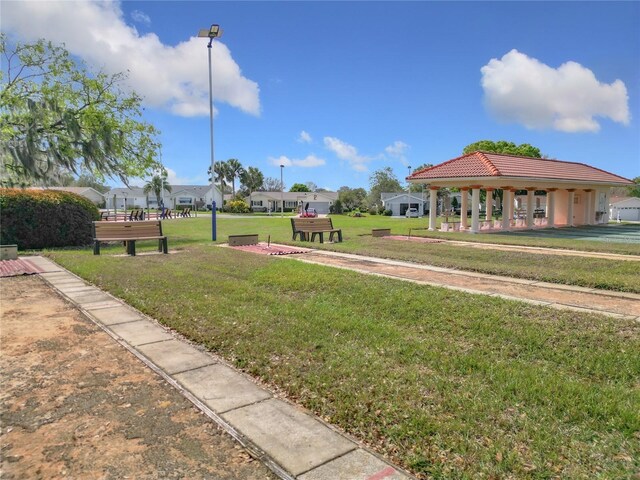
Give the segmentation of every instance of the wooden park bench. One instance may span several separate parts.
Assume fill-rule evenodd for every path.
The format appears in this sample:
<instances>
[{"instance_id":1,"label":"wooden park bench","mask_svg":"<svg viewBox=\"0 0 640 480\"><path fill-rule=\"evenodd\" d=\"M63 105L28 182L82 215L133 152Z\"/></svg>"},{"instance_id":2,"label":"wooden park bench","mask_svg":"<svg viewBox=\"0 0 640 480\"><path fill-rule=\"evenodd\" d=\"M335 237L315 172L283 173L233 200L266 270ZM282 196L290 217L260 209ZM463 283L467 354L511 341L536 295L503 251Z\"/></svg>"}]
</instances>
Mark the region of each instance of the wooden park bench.
<instances>
[{"instance_id":1,"label":"wooden park bench","mask_svg":"<svg viewBox=\"0 0 640 480\"><path fill-rule=\"evenodd\" d=\"M168 253L167 237L163 235L161 221L118 222L105 222L95 221L93 224L94 255L100 255L100 242L124 241L129 255L135 256L135 242L138 240L158 240L158 250L166 254Z\"/></svg>"},{"instance_id":2,"label":"wooden park bench","mask_svg":"<svg viewBox=\"0 0 640 480\"><path fill-rule=\"evenodd\" d=\"M295 240L298 235L301 241L314 241L317 235L320 239L320 243L324 243L324 233L330 233L329 241L333 241L335 233L338 235L338 242L342 242L342 230L333 228L332 222L331 218L291 218L291 221L293 233L293 240Z\"/></svg>"}]
</instances>

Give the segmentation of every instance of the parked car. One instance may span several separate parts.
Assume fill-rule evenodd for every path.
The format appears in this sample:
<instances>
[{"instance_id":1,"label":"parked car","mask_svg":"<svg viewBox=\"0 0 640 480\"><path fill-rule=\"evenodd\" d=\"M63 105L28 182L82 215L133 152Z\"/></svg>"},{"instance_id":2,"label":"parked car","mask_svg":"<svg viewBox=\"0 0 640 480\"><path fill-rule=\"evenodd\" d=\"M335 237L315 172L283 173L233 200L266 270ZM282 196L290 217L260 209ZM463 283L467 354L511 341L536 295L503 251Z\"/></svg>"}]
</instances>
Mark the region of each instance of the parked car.
<instances>
[{"instance_id":1,"label":"parked car","mask_svg":"<svg viewBox=\"0 0 640 480\"><path fill-rule=\"evenodd\" d=\"M418 209L416 208L410 208L406 211L405 216L407 218L418 218L419 216Z\"/></svg>"},{"instance_id":2,"label":"parked car","mask_svg":"<svg viewBox=\"0 0 640 480\"><path fill-rule=\"evenodd\" d=\"M300 217L303 218L314 218L318 216L316 211L314 208L310 208L305 211L304 209L300 214Z\"/></svg>"}]
</instances>

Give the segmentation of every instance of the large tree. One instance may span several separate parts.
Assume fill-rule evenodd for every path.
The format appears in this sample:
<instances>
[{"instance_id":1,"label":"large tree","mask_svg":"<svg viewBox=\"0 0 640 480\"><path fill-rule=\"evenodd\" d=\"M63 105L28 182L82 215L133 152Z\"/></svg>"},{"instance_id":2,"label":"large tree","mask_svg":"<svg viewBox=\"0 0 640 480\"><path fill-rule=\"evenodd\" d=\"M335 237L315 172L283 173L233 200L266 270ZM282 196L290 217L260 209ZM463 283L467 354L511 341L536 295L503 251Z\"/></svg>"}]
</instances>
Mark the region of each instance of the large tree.
<instances>
[{"instance_id":1,"label":"large tree","mask_svg":"<svg viewBox=\"0 0 640 480\"><path fill-rule=\"evenodd\" d=\"M381 193L386 192L399 192L403 190L402 186L391 168L392 167L386 167L372 173L369 179L370 183L370 190L367 199L367 203L369 207L379 204L381 201Z\"/></svg>"},{"instance_id":2,"label":"large tree","mask_svg":"<svg viewBox=\"0 0 640 480\"><path fill-rule=\"evenodd\" d=\"M304 184L298 183L294 183L296 184L293 184L289 191L292 192L311 192L311 190Z\"/></svg>"},{"instance_id":3,"label":"large tree","mask_svg":"<svg viewBox=\"0 0 640 480\"><path fill-rule=\"evenodd\" d=\"M17 43L10 46L5 35L0 34L0 55L4 56L0 76L0 174L4 185L28 184L36 180L51 179L66 173L88 172L99 179L106 177L117 177L127 184L129 177L148 175L156 166L155 154L158 150L157 129L141 120L141 98L138 94L125 92L119 87L127 77L122 73L110 74L88 71L84 64L73 60L64 48L43 40L30 44Z\"/></svg>"},{"instance_id":4,"label":"large tree","mask_svg":"<svg viewBox=\"0 0 640 480\"><path fill-rule=\"evenodd\" d=\"M258 168L254 167L248 167L240 176L240 180L242 188L245 192L244 193L250 195L255 191L259 190L263 187L264 179L264 175Z\"/></svg>"},{"instance_id":5,"label":"large tree","mask_svg":"<svg viewBox=\"0 0 640 480\"><path fill-rule=\"evenodd\" d=\"M232 195L235 199L235 179L240 177L245 172L244 168L239 160L235 158L232 158L226 161L227 169L227 180L230 181L232 188Z\"/></svg>"},{"instance_id":6,"label":"large tree","mask_svg":"<svg viewBox=\"0 0 640 480\"><path fill-rule=\"evenodd\" d=\"M160 206L161 202L162 192L164 190L170 193L172 191L172 187L170 185L167 181L167 171L163 169L162 173L154 175L145 185L143 188L145 194L153 193L156 197L157 201L157 205Z\"/></svg>"},{"instance_id":7,"label":"large tree","mask_svg":"<svg viewBox=\"0 0 640 480\"><path fill-rule=\"evenodd\" d=\"M223 194L232 192L229 186L227 182L230 176L229 167L227 163L223 161L216 161L215 164L215 182L218 182L220 191ZM208 180L211 184L211 166L209 165L207 172L209 177Z\"/></svg>"},{"instance_id":8,"label":"large tree","mask_svg":"<svg viewBox=\"0 0 640 480\"><path fill-rule=\"evenodd\" d=\"M634 197L640 197L640 176L633 179L634 185L626 187L627 189L628 195Z\"/></svg>"},{"instance_id":9,"label":"large tree","mask_svg":"<svg viewBox=\"0 0 640 480\"><path fill-rule=\"evenodd\" d=\"M540 149L529 144L523 144L517 145L512 142L508 142L503 140L495 142L490 140L481 140L468 145L463 149L463 153L466 154L476 151L482 151L496 153L500 153L524 156L539 158L543 158Z\"/></svg>"},{"instance_id":10,"label":"large tree","mask_svg":"<svg viewBox=\"0 0 640 480\"><path fill-rule=\"evenodd\" d=\"M340 201L342 206L350 210L357 208L365 208L365 202L367 195L367 191L363 188L357 188L353 189L347 186L343 186L338 189L338 198Z\"/></svg>"},{"instance_id":11,"label":"large tree","mask_svg":"<svg viewBox=\"0 0 640 480\"><path fill-rule=\"evenodd\" d=\"M265 191L273 192L280 191L285 189L284 185L280 180L273 177L267 177L264 179L263 186Z\"/></svg>"}]
</instances>

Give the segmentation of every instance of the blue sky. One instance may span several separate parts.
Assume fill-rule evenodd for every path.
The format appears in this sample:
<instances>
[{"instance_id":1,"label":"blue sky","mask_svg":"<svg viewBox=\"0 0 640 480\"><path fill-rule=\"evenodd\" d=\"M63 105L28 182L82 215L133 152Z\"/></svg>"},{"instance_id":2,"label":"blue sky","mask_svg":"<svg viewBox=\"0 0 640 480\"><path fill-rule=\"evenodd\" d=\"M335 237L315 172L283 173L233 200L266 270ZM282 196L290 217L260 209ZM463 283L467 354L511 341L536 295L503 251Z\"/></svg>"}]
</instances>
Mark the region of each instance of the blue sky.
<instances>
[{"instance_id":1,"label":"blue sky","mask_svg":"<svg viewBox=\"0 0 640 480\"><path fill-rule=\"evenodd\" d=\"M129 70L132 87L148 100L144 118L161 129L162 157L174 183L206 183L209 154L207 39L193 39L199 29L218 22L225 32L214 48L215 160L238 158L245 167L256 166L267 176L280 178L279 163L284 163L285 186L311 181L323 188L368 187L371 172L389 166L402 181L411 167L456 158L467 144L484 139L531 143L551 158L582 162L628 177L640 176L640 2L165 2L3 2L2 28L18 38L33 39L35 29L53 41L60 42L88 63L109 70ZM58 28L57 16L63 15L68 28Z\"/></svg>"}]
</instances>

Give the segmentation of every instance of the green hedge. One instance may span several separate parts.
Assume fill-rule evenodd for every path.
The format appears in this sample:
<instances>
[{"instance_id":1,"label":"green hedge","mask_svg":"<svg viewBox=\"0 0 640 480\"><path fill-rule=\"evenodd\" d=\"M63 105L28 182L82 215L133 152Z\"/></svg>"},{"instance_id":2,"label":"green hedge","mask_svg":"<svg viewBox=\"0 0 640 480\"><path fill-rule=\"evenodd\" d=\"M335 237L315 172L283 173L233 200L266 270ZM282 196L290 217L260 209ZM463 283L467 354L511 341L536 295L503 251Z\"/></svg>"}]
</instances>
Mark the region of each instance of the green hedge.
<instances>
[{"instance_id":1,"label":"green hedge","mask_svg":"<svg viewBox=\"0 0 640 480\"><path fill-rule=\"evenodd\" d=\"M11 244L17 244L19 250L88 245L92 243L92 220L99 220L99 210L91 201L79 195L62 191L44 190L0 189L0 243L4 245Z\"/></svg>"}]
</instances>

